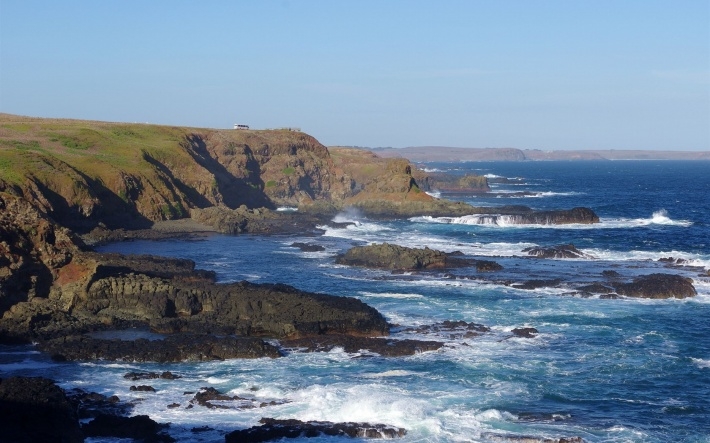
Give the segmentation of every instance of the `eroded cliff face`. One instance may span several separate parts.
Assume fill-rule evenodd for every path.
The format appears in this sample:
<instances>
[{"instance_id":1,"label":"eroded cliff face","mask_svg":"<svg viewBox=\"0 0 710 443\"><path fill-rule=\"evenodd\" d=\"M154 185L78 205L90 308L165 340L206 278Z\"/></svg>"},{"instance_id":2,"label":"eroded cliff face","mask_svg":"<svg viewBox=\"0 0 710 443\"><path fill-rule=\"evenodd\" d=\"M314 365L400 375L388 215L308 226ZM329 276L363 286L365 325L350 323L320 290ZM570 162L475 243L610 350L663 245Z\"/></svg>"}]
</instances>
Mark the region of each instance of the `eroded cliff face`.
<instances>
[{"instance_id":1,"label":"eroded cliff face","mask_svg":"<svg viewBox=\"0 0 710 443\"><path fill-rule=\"evenodd\" d=\"M149 125L133 125L65 120L36 119L0 114L0 190L30 201L63 225L81 231L89 230L101 223L111 228L125 227L132 228L148 227L156 221L190 217L190 210L216 206L234 209L244 205L250 208L296 206L316 201L340 201L353 195L356 187L350 178L338 175L327 148L307 134L285 130L243 131L184 128Z\"/></svg>"}]
</instances>

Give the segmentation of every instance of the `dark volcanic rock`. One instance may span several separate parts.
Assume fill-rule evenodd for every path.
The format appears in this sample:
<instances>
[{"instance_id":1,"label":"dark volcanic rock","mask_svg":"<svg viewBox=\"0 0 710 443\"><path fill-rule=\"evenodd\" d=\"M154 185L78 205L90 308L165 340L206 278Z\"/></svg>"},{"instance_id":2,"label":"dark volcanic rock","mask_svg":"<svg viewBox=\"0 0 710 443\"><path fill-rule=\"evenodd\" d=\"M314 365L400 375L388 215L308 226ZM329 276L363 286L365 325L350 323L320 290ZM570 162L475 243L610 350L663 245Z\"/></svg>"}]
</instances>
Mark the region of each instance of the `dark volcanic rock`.
<instances>
[{"instance_id":1,"label":"dark volcanic rock","mask_svg":"<svg viewBox=\"0 0 710 443\"><path fill-rule=\"evenodd\" d=\"M503 266L496 262L487 260L476 260L475 262L476 270L479 272L494 272L502 270Z\"/></svg>"},{"instance_id":2,"label":"dark volcanic rock","mask_svg":"<svg viewBox=\"0 0 710 443\"><path fill-rule=\"evenodd\" d=\"M316 245L298 242L295 242L290 246L298 248L302 251L307 252L315 252L324 251L325 249L326 248L320 245Z\"/></svg>"},{"instance_id":3,"label":"dark volcanic rock","mask_svg":"<svg viewBox=\"0 0 710 443\"><path fill-rule=\"evenodd\" d=\"M169 371L165 371L159 374L155 372L130 372L124 375L124 378L129 379L133 381L149 379L161 379L174 380L182 377L173 373Z\"/></svg>"},{"instance_id":4,"label":"dark volcanic rock","mask_svg":"<svg viewBox=\"0 0 710 443\"><path fill-rule=\"evenodd\" d=\"M601 283L594 283L578 287L577 286L577 290L589 293L596 294L608 294L614 292L613 288L612 288Z\"/></svg>"},{"instance_id":5,"label":"dark volcanic rock","mask_svg":"<svg viewBox=\"0 0 710 443\"><path fill-rule=\"evenodd\" d=\"M557 279L550 280L530 280L520 283L512 285L515 288L519 289L532 290L547 287L555 287L561 283L561 280Z\"/></svg>"},{"instance_id":6,"label":"dark volcanic rock","mask_svg":"<svg viewBox=\"0 0 710 443\"><path fill-rule=\"evenodd\" d=\"M515 336L523 338L534 338L539 332L536 328L528 327L524 328L516 328L511 331L513 334Z\"/></svg>"},{"instance_id":7,"label":"dark volcanic rock","mask_svg":"<svg viewBox=\"0 0 710 443\"><path fill-rule=\"evenodd\" d=\"M88 423L81 427L86 436L91 437L108 437L129 438L143 442L170 443L176 441L171 437L160 432L168 425L162 425L149 418L147 415L141 415L130 417L125 417L101 414Z\"/></svg>"},{"instance_id":8,"label":"dark volcanic rock","mask_svg":"<svg viewBox=\"0 0 710 443\"><path fill-rule=\"evenodd\" d=\"M636 297L656 299L694 297L697 293L692 283L692 279L677 275L669 274L656 273L635 278L631 283L615 283L614 288L618 294L632 297Z\"/></svg>"},{"instance_id":9,"label":"dark volcanic rock","mask_svg":"<svg viewBox=\"0 0 710 443\"><path fill-rule=\"evenodd\" d=\"M93 360L97 359L114 360L167 362L220 360L236 358L280 357L280 350L258 338L246 337L217 337L209 335L177 334L166 337L164 340L153 340L139 339L131 341L121 340L108 340L93 338L86 336L72 336L55 339L39 344L39 348L45 352L55 355L60 355L67 360Z\"/></svg>"},{"instance_id":10,"label":"dark volcanic rock","mask_svg":"<svg viewBox=\"0 0 710 443\"><path fill-rule=\"evenodd\" d=\"M406 436L406 429L380 424L358 423L340 423L311 421L307 422L293 419L289 420L279 420L271 418L264 418L260 420L261 426L255 426L248 429L233 431L225 436L226 443L256 443L295 437L310 438L324 436L338 436L356 438L394 438Z\"/></svg>"},{"instance_id":11,"label":"dark volcanic rock","mask_svg":"<svg viewBox=\"0 0 710 443\"><path fill-rule=\"evenodd\" d=\"M221 393L212 387L207 387L205 388L201 388L199 392L196 393L190 403L197 404L210 409L230 409L230 407L223 404L216 404L211 402L216 401L223 401L246 400L236 396L229 396Z\"/></svg>"},{"instance_id":12,"label":"dark volcanic rock","mask_svg":"<svg viewBox=\"0 0 710 443\"><path fill-rule=\"evenodd\" d=\"M199 390L190 401L190 407L195 404L211 409L246 409L261 408L288 403L288 401L275 401L265 402L254 399L244 398L237 396L231 396L221 393L213 387L204 387Z\"/></svg>"},{"instance_id":13,"label":"dark volcanic rock","mask_svg":"<svg viewBox=\"0 0 710 443\"><path fill-rule=\"evenodd\" d=\"M80 429L77 415L74 408L63 391L50 380L43 378L13 377L0 380L0 441L23 443L46 442L55 442L78 443L84 441L84 437Z\"/></svg>"},{"instance_id":14,"label":"dark volcanic rock","mask_svg":"<svg viewBox=\"0 0 710 443\"><path fill-rule=\"evenodd\" d=\"M139 385L137 386L133 385L135 386L130 386L130 391L149 392L156 392L155 388L151 386L147 385Z\"/></svg>"},{"instance_id":15,"label":"dark volcanic rock","mask_svg":"<svg viewBox=\"0 0 710 443\"><path fill-rule=\"evenodd\" d=\"M345 265L394 270L409 270L442 269L450 267L458 267L467 265L471 262L443 252L426 248L422 249L412 248L384 243L351 248L344 254L336 257L336 263Z\"/></svg>"},{"instance_id":16,"label":"dark volcanic rock","mask_svg":"<svg viewBox=\"0 0 710 443\"><path fill-rule=\"evenodd\" d=\"M150 256L123 256L87 253L73 258L71 263L60 270L58 280L61 284L50 298L17 303L0 320L0 341L44 341L61 336L108 329L120 329L126 325L148 327L158 332L173 333L178 332L211 333L227 335L283 337L315 335L325 333L347 333L379 336L388 334L388 324L381 314L358 299L305 292L283 284L254 284L247 282L215 285L213 273L194 270L194 263L186 260L161 259Z\"/></svg>"},{"instance_id":17,"label":"dark volcanic rock","mask_svg":"<svg viewBox=\"0 0 710 443\"><path fill-rule=\"evenodd\" d=\"M470 338L479 336L485 333L490 332L490 328L480 324L470 323L463 321L451 321L447 320L443 322L430 325L426 325L415 328L407 329L403 331L410 331L422 334L432 333L439 334L447 334L451 339L460 338Z\"/></svg>"},{"instance_id":18,"label":"dark volcanic rock","mask_svg":"<svg viewBox=\"0 0 710 443\"><path fill-rule=\"evenodd\" d=\"M588 256L580 251L572 244L565 244L549 247L532 247L523 249L523 252L527 252L529 255L541 258L587 258Z\"/></svg>"},{"instance_id":19,"label":"dark volcanic rock","mask_svg":"<svg viewBox=\"0 0 710 443\"><path fill-rule=\"evenodd\" d=\"M411 355L423 352L437 350L442 347L445 343L434 341L406 340L398 340L382 338L362 337L357 337L341 335L326 335L322 336L298 339L283 340L279 341L284 348L296 349L311 352L327 352L337 347L342 347L347 353L354 353L363 350L373 352L385 357L391 357Z\"/></svg>"},{"instance_id":20,"label":"dark volcanic rock","mask_svg":"<svg viewBox=\"0 0 710 443\"><path fill-rule=\"evenodd\" d=\"M87 392L76 388L67 392L67 396L74 407L77 411L80 419L97 417L99 414L118 415L129 415L133 407L132 404L121 402L119 398L114 395L109 397L95 392Z\"/></svg>"},{"instance_id":21,"label":"dark volcanic rock","mask_svg":"<svg viewBox=\"0 0 710 443\"><path fill-rule=\"evenodd\" d=\"M535 211L519 215L519 223L536 224L550 225L555 224L591 224L599 222L599 218L590 208L578 207L573 209L565 210Z\"/></svg>"},{"instance_id":22,"label":"dark volcanic rock","mask_svg":"<svg viewBox=\"0 0 710 443\"><path fill-rule=\"evenodd\" d=\"M480 435L484 442L497 443L584 443L584 440L580 437L562 437L556 438L540 437L509 434L502 434L485 432Z\"/></svg>"}]
</instances>

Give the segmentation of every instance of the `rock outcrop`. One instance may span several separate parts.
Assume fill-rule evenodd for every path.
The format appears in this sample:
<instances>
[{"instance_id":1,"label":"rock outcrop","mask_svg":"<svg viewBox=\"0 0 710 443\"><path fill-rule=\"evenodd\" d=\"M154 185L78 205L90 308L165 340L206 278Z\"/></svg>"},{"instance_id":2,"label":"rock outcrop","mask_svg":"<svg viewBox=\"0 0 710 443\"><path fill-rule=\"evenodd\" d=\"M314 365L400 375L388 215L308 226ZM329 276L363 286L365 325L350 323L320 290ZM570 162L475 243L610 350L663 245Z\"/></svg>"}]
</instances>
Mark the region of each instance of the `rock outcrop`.
<instances>
[{"instance_id":1,"label":"rock outcrop","mask_svg":"<svg viewBox=\"0 0 710 443\"><path fill-rule=\"evenodd\" d=\"M154 443L171 443L177 441L163 432L169 425L159 424L146 415L140 415L128 417L104 414L100 414L82 426L82 430L87 437L112 437Z\"/></svg>"},{"instance_id":2,"label":"rock outcrop","mask_svg":"<svg viewBox=\"0 0 710 443\"><path fill-rule=\"evenodd\" d=\"M380 424L358 423L340 423L311 421L307 422L293 419L281 420L270 418L264 418L260 420L261 426L255 426L247 429L234 431L225 436L225 442L230 443L254 443L301 437L310 438L326 436L336 436L340 437L389 439L406 436L406 429Z\"/></svg>"},{"instance_id":3,"label":"rock outcrop","mask_svg":"<svg viewBox=\"0 0 710 443\"><path fill-rule=\"evenodd\" d=\"M548 247L534 247L526 248L521 252L526 252L531 256L539 258L588 258L589 256L580 251L572 244L563 244L565 245L560 245Z\"/></svg>"},{"instance_id":4,"label":"rock outcrop","mask_svg":"<svg viewBox=\"0 0 710 443\"><path fill-rule=\"evenodd\" d=\"M0 441L24 443L59 441L69 443L80 443L84 441L84 436L80 428L77 413L62 389L57 386L50 380L43 378L13 377L0 380Z\"/></svg>"},{"instance_id":5,"label":"rock outcrop","mask_svg":"<svg viewBox=\"0 0 710 443\"><path fill-rule=\"evenodd\" d=\"M464 266L473 262L440 251L427 248L421 249L400 246L387 243L354 247L336 258L336 264L395 270L414 270L441 269Z\"/></svg>"},{"instance_id":6,"label":"rock outcrop","mask_svg":"<svg viewBox=\"0 0 710 443\"><path fill-rule=\"evenodd\" d=\"M636 278L630 283L622 283L618 282L614 283L614 288L618 294L631 297L635 297L656 299L677 298L681 299L697 295L696 290L692 283L692 279L672 274L655 273L650 275L640 276Z\"/></svg>"},{"instance_id":7,"label":"rock outcrop","mask_svg":"<svg viewBox=\"0 0 710 443\"><path fill-rule=\"evenodd\" d=\"M241 358L281 357L281 353L279 349L261 339L252 337L219 337L203 334L172 334L160 340L136 339L137 340L101 339L80 335L56 338L39 343L39 349L51 355L53 359L60 361L88 361L95 360L151 362L161 362L205 361Z\"/></svg>"}]
</instances>

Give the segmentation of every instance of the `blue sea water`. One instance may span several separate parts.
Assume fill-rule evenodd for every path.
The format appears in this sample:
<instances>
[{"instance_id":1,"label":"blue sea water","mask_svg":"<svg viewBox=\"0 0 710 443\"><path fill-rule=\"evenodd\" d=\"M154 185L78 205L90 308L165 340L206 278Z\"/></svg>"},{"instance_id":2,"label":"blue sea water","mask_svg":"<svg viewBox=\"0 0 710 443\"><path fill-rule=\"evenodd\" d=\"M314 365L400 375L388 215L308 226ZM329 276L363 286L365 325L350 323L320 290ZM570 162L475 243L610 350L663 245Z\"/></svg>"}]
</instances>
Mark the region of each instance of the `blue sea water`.
<instances>
[{"instance_id":1,"label":"blue sea water","mask_svg":"<svg viewBox=\"0 0 710 443\"><path fill-rule=\"evenodd\" d=\"M511 180L493 186L493 195L441 195L492 208L519 203L537 209L592 208L601 219L599 224L566 226L485 224L477 217L440 218L422 217L385 222L369 220L354 212L339 214L336 221L353 221L347 228L324 227L304 236L210 236L199 240L137 241L107 245L100 250L127 253L145 253L193 259L199 268L215 270L221 281L285 282L304 290L359 298L382 312L394 326L394 337L445 341L444 349L400 358L384 358L364 352L292 353L280 359L234 360L207 363L141 364L130 362L55 363L28 347L5 348L0 358L0 374L48 375L66 388L78 387L135 401L133 413L172 423L169 432L181 441L221 442L226 432L255 425L261 417L383 423L407 428L403 442L485 442L489 433L544 438L579 436L588 442L710 442L710 251L710 162L619 161L611 162L522 162L431 163L421 167L458 174L473 173ZM505 269L482 277L473 269L456 269L457 279L443 273L399 274L334 265L335 256L353 246L375 242L462 252L469 257L498 261ZM625 278L662 271L691 277L699 296L681 300L608 299L582 296L577 286L604 281L602 271L614 270ZM208 385L231 395L286 403L251 410L188 408L189 392ZM493 332L472 339L448 332L410 332L413 327L430 325L447 320L461 320L488 325ZM151 381L158 393L131 392L123 374L133 370L176 372L184 378ZM528 257L523 248L572 243L589 257L581 259L541 259ZM509 284L534 279L563 281L556 287L524 291ZM511 329L532 326L541 332L533 339L512 337ZM324 246L325 252L304 252L291 246L294 241ZM684 259L683 266L669 266L659 258ZM190 429L207 425L212 430L196 433ZM332 436L314 441L341 441Z\"/></svg>"}]
</instances>

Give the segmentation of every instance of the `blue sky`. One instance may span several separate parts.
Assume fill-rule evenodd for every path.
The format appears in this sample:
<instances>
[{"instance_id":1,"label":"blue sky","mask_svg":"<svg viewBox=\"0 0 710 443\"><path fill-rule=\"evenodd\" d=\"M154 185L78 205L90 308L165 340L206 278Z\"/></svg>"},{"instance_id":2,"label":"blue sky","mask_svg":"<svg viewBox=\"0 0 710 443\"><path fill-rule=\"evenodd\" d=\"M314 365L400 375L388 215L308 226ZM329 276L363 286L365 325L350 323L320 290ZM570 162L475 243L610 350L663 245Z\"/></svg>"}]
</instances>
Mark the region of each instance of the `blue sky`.
<instances>
[{"instance_id":1,"label":"blue sky","mask_svg":"<svg viewBox=\"0 0 710 443\"><path fill-rule=\"evenodd\" d=\"M401 1L394 0L164 1L68 1L0 0L0 112L34 116L151 123L228 129L236 122L256 128L298 126L327 145L393 146L515 147L525 149L619 149L710 150L710 1L525 0Z\"/></svg>"}]
</instances>

